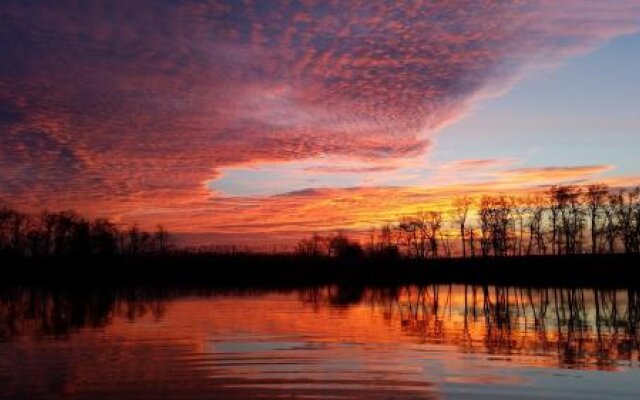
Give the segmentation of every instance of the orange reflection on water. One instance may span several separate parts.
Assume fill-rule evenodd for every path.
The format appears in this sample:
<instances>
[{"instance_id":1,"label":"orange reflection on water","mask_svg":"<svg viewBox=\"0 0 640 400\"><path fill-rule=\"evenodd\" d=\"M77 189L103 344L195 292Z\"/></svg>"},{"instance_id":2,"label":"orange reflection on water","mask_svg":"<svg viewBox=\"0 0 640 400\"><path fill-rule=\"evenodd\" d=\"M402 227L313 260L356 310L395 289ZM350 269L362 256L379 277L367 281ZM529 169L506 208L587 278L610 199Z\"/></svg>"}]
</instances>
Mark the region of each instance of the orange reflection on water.
<instances>
[{"instance_id":1,"label":"orange reflection on water","mask_svg":"<svg viewBox=\"0 0 640 400\"><path fill-rule=\"evenodd\" d=\"M360 288L333 286L276 292L242 291L132 290L75 292L16 289L3 291L0 296L0 375L7 396L86 398L100 394L122 398L147 398L157 396L233 398L278 397L287 394L301 397L376 398L432 398L461 387L484 391L505 387L520 391L534 384L539 367L618 371L637 371L639 356L640 295L636 290L569 289L538 289L480 286L439 286L384 288Z\"/></svg>"}]
</instances>

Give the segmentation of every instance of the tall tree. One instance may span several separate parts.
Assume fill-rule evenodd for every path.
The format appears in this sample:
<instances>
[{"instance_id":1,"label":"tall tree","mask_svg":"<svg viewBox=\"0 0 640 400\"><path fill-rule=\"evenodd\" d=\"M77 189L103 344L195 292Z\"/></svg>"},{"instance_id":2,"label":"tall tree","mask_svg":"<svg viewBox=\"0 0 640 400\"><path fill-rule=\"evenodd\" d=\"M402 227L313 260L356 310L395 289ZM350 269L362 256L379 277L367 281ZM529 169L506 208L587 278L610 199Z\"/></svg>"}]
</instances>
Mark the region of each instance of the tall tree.
<instances>
[{"instance_id":1,"label":"tall tree","mask_svg":"<svg viewBox=\"0 0 640 400\"><path fill-rule=\"evenodd\" d=\"M601 230L599 224L609 191L608 186L600 184L596 184L592 185L589 185L585 194L585 200L587 207L589 218L591 237L591 251L594 255L598 250L598 236Z\"/></svg>"},{"instance_id":2,"label":"tall tree","mask_svg":"<svg viewBox=\"0 0 640 400\"><path fill-rule=\"evenodd\" d=\"M466 229L466 224L470 208L472 206L473 202L469 197L465 196L464 197L460 197L454 200L453 207L454 205L454 210L455 222L457 223L460 230L460 234L462 249L462 254L463 258L466 258L466 238L467 234Z\"/></svg>"}]
</instances>

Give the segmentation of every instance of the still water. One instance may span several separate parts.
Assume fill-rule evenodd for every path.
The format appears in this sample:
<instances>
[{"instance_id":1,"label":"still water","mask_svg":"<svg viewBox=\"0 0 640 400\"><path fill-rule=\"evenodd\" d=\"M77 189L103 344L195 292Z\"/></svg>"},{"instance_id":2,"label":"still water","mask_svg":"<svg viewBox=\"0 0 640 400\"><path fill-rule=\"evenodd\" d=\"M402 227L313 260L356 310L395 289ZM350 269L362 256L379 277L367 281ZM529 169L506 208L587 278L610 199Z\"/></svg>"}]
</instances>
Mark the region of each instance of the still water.
<instances>
[{"instance_id":1,"label":"still water","mask_svg":"<svg viewBox=\"0 0 640 400\"><path fill-rule=\"evenodd\" d=\"M536 289L481 286L442 286L375 288L322 287L282 291L225 291L134 289L72 291L17 288L0 289L0 398L17 399L264 399L426 399L459 398L640 399L640 368L639 355L640 291L597 289Z\"/></svg>"}]
</instances>

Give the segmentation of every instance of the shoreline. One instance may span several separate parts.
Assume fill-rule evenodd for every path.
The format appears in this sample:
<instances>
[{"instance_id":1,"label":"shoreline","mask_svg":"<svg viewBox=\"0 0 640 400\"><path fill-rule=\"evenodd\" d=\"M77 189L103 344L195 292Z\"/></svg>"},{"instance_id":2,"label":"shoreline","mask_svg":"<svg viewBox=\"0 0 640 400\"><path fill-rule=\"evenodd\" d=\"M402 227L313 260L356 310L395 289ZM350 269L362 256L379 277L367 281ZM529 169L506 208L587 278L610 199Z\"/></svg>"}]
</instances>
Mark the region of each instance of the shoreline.
<instances>
[{"instance_id":1,"label":"shoreline","mask_svg":"<svg viewBox=\"0 0 640 400\"><path fill-rule=\"evenodd\" d=\"M612 254L584 255L430 259L426 260L365 258L341 259L323 257L309 258L292 255L267 254L169 254L132 257L94 258L61 258L5 260L0 270L3 285L37 285L92 286L113 285L231 287L286 287L326 285L331 284L385 286L440 283L528 286L560 286L575 287L584 286L633 287L640 286L640 254Z\"/></svg>"}]
</instances>

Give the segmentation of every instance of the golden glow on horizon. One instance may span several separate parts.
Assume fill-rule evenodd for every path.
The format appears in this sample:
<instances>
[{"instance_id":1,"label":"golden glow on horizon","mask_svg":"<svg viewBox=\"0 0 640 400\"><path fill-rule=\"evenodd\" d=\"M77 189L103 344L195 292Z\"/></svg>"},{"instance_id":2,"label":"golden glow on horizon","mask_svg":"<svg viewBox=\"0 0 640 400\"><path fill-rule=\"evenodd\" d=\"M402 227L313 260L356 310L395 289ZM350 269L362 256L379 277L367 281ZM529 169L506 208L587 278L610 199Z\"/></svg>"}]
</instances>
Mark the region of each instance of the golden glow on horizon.
<instances>
[{"instance_id":1,"label":"golden glow on horizon","mask_svg":"<svg viewBox=\"0 0 640 400\"><path fill-rule=\"evenodd\" d=\"M201 233L204 237L194 240L204 244L215 242L255 244L258 239L270 243L291 244L313 232L342 231L364 231L421 211L438 211L450 215L455 198L465 195L477 201L481 196L503 194L516 197L528 197L545 190L543 185L549 182L579 181L583 184L600 182L607 183L615 187L632 186L640 184L640 177L620 177L604 178L593 175L594 168L579 169L544 169L537 172L531 169L524 172L506 173L508 178L470 184L463 183L432 187L366 187L343 189L332 188L318 189L273 196L231 197L203 193L198 197L163 199L165 205L150 209L140 207L122 214L122 208L107 211L107 215L116 216L119 222L127 224L136 223L153 230L159 222L176 234ZM105 215L105 208L97 209L84 204L78 207L78 211L90 214ZM526 175L527 179L514 181L513 175ZM447 225L452 236L457 235L456 229ZM470 220L476 218L472 213Z\"/></svg>"}]
</instances>

